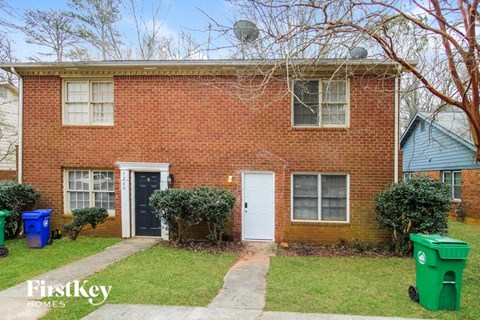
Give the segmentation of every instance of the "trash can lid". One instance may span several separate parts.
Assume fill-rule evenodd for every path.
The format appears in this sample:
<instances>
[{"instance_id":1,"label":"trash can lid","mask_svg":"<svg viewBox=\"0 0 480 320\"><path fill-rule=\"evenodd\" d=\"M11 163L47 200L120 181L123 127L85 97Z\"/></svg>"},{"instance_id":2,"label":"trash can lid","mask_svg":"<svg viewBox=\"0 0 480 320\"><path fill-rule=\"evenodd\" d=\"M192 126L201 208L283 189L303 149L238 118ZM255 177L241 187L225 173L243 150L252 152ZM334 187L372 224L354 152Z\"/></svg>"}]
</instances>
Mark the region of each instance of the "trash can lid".
<instances>
[{"instance_id":1,"label":"trash can lid","mask_svg":"<svg viewBox=\"0 0 480 320\"><path fill-rule=\"evenodd\" d=\"M51 214L53 211L53 209L36 209L38 210L34 210L42 214L43 215L51 215Z\"/></svg>"},{"instance_id":2,"label":"trash can lid","mask_svg":"<svg viewBox=\"0 0 480 320\"><path fill-rule=\"evenodd\" d=\"M429 248L437 250L439 254L442 259L466 259L469 251L470 247L465 241L443 236L439 234L410 234L410 239L415 243L417 243Z\"/></svg>"},{"instance_id":3,"label":"trash can lid","mask_svg":"<svg viewBox=\"0 0 480 320\"><path fill-rule=\"evenodd\" d=\"M9 217L11 215L9 211L7 210L0 210L0 217Z\"/></svg>"},{"instance_id":4,"label":"trash can lid","mask_svg":"<svg viewBox=\"0 0 480 320\"><path fill-rule=\"evenodd\" d=\"M51 209L38 209L33 211L27 212L23 212L22 215L22 219L38 219L42 217L46 217L51 215L50 214L54 211Z\"/></svg>"},{"instance_id":5,"label":"trash can lid","mask_svg":"<svg viewBox=\"0 0 480 320\"><path fill-rule=\"evenodd\" d=\"M33 211L29 212L23 212L22 215L22 219L28 219L30 220L35 219L39 219L41 217L41 213L40 213L36 211Z\"/></svg>"}]
</instances>

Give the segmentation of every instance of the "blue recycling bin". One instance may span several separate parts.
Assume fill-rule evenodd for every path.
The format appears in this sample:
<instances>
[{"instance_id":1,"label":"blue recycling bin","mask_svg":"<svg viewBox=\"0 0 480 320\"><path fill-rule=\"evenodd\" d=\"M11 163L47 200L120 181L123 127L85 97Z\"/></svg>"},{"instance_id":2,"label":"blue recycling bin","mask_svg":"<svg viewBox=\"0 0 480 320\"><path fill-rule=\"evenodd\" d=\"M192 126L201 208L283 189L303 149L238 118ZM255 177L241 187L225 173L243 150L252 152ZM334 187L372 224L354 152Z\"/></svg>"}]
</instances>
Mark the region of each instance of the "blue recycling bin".
<instances>
[{"instance_id":1,"label":"blue recycling bin","mask_svg":"<svg viewBox=\"0 0 480 320\"><path fill-rule=\"evenodd\" d=\"M53 211L52 209L40 209L33 211L27 212L23 212L22 217L24 223L24 227L27 243L27 247L32 248L42 248L47 245L50 234L50 216Z\"/></svg>"}]
</instances>

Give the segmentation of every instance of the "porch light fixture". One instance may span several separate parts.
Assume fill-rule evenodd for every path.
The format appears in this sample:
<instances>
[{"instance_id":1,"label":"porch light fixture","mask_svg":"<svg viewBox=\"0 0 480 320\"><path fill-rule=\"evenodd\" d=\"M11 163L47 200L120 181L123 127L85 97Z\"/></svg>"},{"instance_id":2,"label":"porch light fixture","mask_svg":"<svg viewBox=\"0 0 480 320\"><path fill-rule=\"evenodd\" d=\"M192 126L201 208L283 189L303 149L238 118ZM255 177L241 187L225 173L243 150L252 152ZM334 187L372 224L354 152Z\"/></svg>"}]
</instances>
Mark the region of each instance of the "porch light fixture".
<instances>
[{"instance_id":1,"label":"porch light fixture","mask_svg":"<svg viewBox=\"0 0 480 320\"><path fill-rule=\"evenodd\" d=\"M227 181L229 184L233 183L234 179L235 178L231 175L229 176L228 177Z\"/></svg>"},{"instance_id":2,"label":"porch light fixture","mask_svg":"<svg viewBox=\"0 0 480 320\"><path fill-rule=\"evenodd\" d=\"M174 182L174 178L173 174L169 174L167 178L167 183L170 187Z\"/></svg>"}]
</instances>

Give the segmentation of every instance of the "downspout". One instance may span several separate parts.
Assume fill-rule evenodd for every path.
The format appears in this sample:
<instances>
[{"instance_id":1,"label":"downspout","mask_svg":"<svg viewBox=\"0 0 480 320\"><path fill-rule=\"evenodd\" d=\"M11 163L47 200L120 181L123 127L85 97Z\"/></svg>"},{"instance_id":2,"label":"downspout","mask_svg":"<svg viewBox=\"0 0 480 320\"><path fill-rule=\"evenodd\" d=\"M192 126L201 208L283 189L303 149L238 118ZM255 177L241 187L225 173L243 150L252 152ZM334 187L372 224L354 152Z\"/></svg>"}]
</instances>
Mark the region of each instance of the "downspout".
<instances>
[{"instance_id":1,"label":"downspout","mask_svg":"<svg viewBox=\"0 0 480 320\"><path fill-rule=\"evenodd\" d=\"M18 77L18 90L19 94L18 99L19 99L18 106L19 107L18 112L18 158L17 156L18 183L22 183L23 177L23 79L16 71L14 67L11 67L11 72Z\"/></svg>"},{"instance_id":2,"label":"downspout","mask_svg":"<svg viewBox=\"0 0 480 320\"><path fill-rule=\"evenodd\" d=\"M395 111L394 137L394 181L396 184L399 180L399 124L399 76L397 73L394 80L396 82L394 83L395 89L394 88L395 93L394 106Z\"/></svg>"}]
</instances>

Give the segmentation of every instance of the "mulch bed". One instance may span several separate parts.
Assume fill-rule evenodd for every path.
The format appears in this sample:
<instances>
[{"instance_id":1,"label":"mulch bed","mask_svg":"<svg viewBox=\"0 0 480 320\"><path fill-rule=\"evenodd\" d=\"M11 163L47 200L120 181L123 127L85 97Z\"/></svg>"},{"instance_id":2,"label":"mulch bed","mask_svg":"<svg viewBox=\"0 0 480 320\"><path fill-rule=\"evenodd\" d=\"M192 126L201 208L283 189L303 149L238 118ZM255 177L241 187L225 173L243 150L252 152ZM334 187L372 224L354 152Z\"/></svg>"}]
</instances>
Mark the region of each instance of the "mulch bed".
<instances>
[{"instance_id":1,"label":"mulch bed","mask_svg":"<svg viewBox=\"0 0 480 320\"><path fill-rule=\"evenodd\" d=\"M336 244L336 245L325 246L311 245L290 245L286 248L279 245L276 254L278 256L303 256L326 257L370 257L374 258L397 257L398 255L384 246L376 246L368 245L356 246Z\"/></svg>"},{"instance_id":2,"label":"mulch bed","mask_svg":"<svg viewBox=\"0 0 480 320\"><path fill-rule=\"evenodd\" d=\"M227 241L223 241L219 244L210 241L204 240L187 240L180 244L177 244L172 241L163 241L159 243L160 246L179 249L195 252L202 252L214 254L227 253L240 253L244 252L244 244L241 242Z\"/></svg>"},{"instance_id":3,"label":"mulch bed","mask_svg":"<svg viewBox=\"0 0 480 320\"><path fill-rule=\"evenodd\" d=\"M302 245L292 244L286 248L278 245L276 256L302 256L325 257L371 257L375 258L398 257L395 253L384 246L374 245L351 245L347 244L325 245ZM242 242L224 241L218 245L214 242L203 240L187 240L180 244L177 244L171 241L162 241L159 245L164 247L173 248L195 252L202 252L214 254L229 253L245 253L245 246Z\"/></svg>"}]
</instances>

